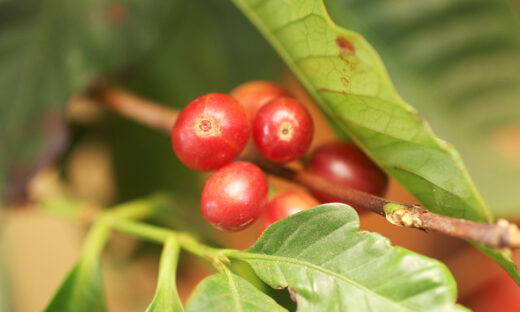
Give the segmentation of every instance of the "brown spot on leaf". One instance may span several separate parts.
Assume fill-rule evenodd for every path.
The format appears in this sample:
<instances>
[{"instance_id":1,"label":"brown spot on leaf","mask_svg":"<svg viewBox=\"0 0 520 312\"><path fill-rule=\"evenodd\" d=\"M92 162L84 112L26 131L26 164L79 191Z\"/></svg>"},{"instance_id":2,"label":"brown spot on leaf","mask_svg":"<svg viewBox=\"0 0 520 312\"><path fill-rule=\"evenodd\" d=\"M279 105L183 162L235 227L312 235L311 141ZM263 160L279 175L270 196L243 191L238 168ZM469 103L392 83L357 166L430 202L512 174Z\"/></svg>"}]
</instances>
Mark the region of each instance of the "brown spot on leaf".
<instances>
[{"instance_id":1,"label":"brown spot on leaf","mask_svg":"<svg viewBox=\"0 0 520 312\"><path fill-rule=\"evenodd\" d=\"M345 94L345 95L349 93L345 91L344 91L328 89L329 88L319 88L318 91L321 92L328 92L332 93Z\"/></svg>"},{"instance_id":2,"label":"brown spot on leaf","mask_svg":"<svg viewBox=\"0 0 520 312\"><path fill-rule=\"evenodd\" d=\"M297 299L297 294L296 290L293 289L289 287L286 289L288 289L290 296L291 300L295 302L297 306L296 312L300 310L299 303Z\"/></svg>"},{"instance_id":3,"label":"brown spot on leaf","mask_svg":"<svg viewBox=\"0 0 520 312\"><path fill-rule=\"evenodd\" d=\"M355 52L355 48L353 44L349 41L343 37L339 36L341 37L337 37L336 42L340 50L340 55L342 56L346 54L354 54Z\"/></svg>"},{"instance_id":4,"label":"brown spot on leaf","mask_svg":"<svg viewBox=\"0 0 520 312\"><path fill-rule=\"evenodd\" d=\"M350 83L348 79L349 78L343 77L340 78L340 79L344 87L348 87L349 83Z\"/></svg>"}]
</instances>

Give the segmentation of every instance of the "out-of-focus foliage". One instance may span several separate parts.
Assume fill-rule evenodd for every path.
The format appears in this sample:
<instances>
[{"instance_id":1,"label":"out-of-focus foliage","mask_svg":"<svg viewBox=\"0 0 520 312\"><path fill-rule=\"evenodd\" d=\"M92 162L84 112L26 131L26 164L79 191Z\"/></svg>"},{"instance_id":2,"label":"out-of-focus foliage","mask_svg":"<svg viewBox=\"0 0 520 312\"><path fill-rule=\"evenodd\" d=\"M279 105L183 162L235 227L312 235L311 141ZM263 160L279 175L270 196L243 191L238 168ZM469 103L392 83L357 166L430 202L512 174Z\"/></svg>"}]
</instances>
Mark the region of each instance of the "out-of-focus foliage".
<instances>
[{"instance_id":1,"label":"out-of-focus foliage","mask_svg":"<svg viewBox=\"0 0 520 312\"><path fill-rule=\"evenodd\" d=\"M460 152L478 188L495 215L505 217L520 217L520 198L517 194L520 183L520 103L520 17L518 9L511 0L403 0L399 1L383 0L326 0L329 10L336 23L361 33L373 44L382 57L403 96L409 100L432 125L442 138L448 139Z\"/></svg>"},{"instance_id":2,"label":"out-of-focus foliage","mask_svg":"<svg viewBox=\"0 0 520 312\"><path fill-rule=\"evenodd\" d=\"M66 145L62 114L69 95L85 86L89 79L104 71L112 71L142 55L157 41L165 22L169 20L176 1L149 1L125 0L116 2L109 0L68 1L58 0L36 1L32 0L10 0L0 2L0 123L2 133L0 137L0 193L8 199L18 199L23 196L25 184L35 171L50 162Z\"/></svg>"},{"instance_id":3,"label":"out-of-focus foliage","mask_svg":"<svg viewBox=\"0 0 520 312\"><path fill-rule=\"evenodd\" d=\"M11 198L22 196L25 183L35 170L46 164L62 151L66 144L62 116L68 97L74 92L80 91L93 78L105 73L116 74L116 81L143 95L171 106L181 107L204 92L226 92L241 82L256 79L276 80L283 68L277 56L250 24L230 2L213 0L173 1L162 2L154 1L143 2L132 0L119 1L97 0L74 2L56 0L50 1L19 0L0 3L0 91L0 122L3 132L0 138L0 190L4 195L8 191ZM112 116L91 128L80 128L74 132L82 134L74 142L85 137L103 140L110 145L116 169L117 187L121 200L137 197L161 188L189 195L198 194L197 175L179 164L172 152L168 138L133 122Z\"/></svg>"}]
</instances>

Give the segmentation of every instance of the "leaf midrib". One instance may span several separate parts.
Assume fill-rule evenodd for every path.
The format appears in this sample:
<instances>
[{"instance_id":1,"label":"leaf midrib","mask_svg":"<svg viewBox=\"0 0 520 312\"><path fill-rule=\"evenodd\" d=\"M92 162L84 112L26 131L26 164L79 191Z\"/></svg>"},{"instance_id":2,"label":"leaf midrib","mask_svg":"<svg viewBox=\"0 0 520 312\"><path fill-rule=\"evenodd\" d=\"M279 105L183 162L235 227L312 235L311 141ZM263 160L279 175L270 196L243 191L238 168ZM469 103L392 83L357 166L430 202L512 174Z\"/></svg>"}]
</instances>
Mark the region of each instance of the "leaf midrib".
<instances>
[{"instance_id":1,"label":"leaf midrib","mask_svg":"<svg viewBox=\"0 0 520 312\"><path fill-rule=\"evenodd\" d=\"M235 284L232 274L229 270L225 269L224 271L228 281L228 284L235 307L237 311L242 312L244 311L240 301L240 296Z\"/></svg>"},{"instance_id":2,"label":"leaf midrib","mask_svg":"<svg viewBox=\"0 0 520 312\"><path fill-rule=\"evenodd\" d=\"M409 307L402 305L395 301L378 293L373 291L365 286L346 277L340 274L330 270L321 267L309 262L299 260L292 258L262 254L247 252L238 252L228 255L230 256L234 255L239 259L246 259L264 261L280 262L291 263L297 265L303 266L320 272L329 275L347 283L369 294L371 294L400 308L403 308L409 311L421 311L419 310L415 310Z\"/></svg>"}]
</instances>

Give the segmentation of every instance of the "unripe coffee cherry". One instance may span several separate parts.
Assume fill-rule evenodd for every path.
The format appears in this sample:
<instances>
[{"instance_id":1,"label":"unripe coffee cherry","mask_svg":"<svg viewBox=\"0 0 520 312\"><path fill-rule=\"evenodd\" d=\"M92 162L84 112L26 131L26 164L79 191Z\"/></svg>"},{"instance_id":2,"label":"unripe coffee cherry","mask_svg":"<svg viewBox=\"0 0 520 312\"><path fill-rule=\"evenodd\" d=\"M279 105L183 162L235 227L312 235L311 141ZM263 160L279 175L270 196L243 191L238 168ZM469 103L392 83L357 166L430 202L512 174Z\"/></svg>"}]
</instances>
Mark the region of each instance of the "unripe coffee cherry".
<instances>
[{"instance_id":1,"label":"unripe coffee cherry","mask_svg":"<svg viewBox=\"0 0 520 312\"><path fill-rule=\"evenodd\" d=\"M239 161L226 165L215 172L207 181L204 187L201 198L201 212L205 219L217 229L231 231L238 231L243 229L255 221L265 210L267 202L268 190L268 184L265 174L256 166L247 162Z\"/></svg>"},{"instance_id":2,"label":"unripe coffee cherry","mask_svg":"<svg viewBox=\"0 0 520 312\"><path fill-rule=\"evenodd\" d=\"M266 81L252 81L240 85L231 91L231 95L240 103L243 105L251 122L253 121L257 112L260 108L271 100L278 97L289 96L286 90L280 86L274 83Z\"/></svg>"},{"instance_id":3,"label":"unripe coffee cherry","mask_svg":"<svg viewBox=\"0 0 520 312\"><path fill-rule=\"evenodd\" d=\"M268 228L272 224L284 218L302 211L316 206L320 204L315 198L308 194L300 191L290 190L281 193L277 195L268 203L266 211L262 220L262 231Z\"/></svg>"},{"instance_id":4,"label":"unripe coffee cherry","mask_svg":"<svg viewBox=\"0 0 520 312\"><path fill-rule=\"evenodd\" d=\"M311 154L306 165L307 170L316 174L330 181L378 196L384 196L388 185L388 178L386 174L353 143L339 142L333 142L321 146L314 150ZM323 194L316 192L312 192L314 196L322 202L341 202L339 199Z\"/></svg>"},{"instance_id":5,"label":"unripe coffee cherry","mask_svg":"<svg viewBox=\"0 0 520 312\"><path fill-rule=\"evenodd\" d=\"M295 160L301 157L308 149L312 139L313 133L313 123L311 117L305 108L298 102L291 98L283 97L274 99L265 105L258 111L253 124L253 138L257 147L264 157L274 162L283 163Z\"/></svg>"},{"instance_id":6,"label":"unripe coffee cherry","mask_svg":"<svg viewBox=\"0 0 520 312\"><path fill-rule=\"evenodd\" d=\"M212 93L200 97L194 100L182 110L171 132L172 145L176 155L185 165L195 170L204 171L216 169L231 162L243 149L248 139L250 132L250 124L244 109L233 97L224 94Z\"/></svg>"}]
</instances>

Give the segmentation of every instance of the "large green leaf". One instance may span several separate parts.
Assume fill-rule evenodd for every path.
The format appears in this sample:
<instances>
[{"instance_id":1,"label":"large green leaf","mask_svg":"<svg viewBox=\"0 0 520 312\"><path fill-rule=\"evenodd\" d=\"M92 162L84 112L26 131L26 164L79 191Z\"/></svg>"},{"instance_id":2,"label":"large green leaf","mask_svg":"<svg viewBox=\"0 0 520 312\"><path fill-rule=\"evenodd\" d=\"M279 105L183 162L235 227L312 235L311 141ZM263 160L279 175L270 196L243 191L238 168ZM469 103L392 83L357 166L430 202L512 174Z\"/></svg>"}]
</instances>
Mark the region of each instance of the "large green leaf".
<instances>
[{"instance_id":1,"label":"large green leaf","mask_svg":"<svg viewBox=\"0 0 520 312\"><path fill-rule=\"evenodd\" d=\"M99 222L92 227L88 234L82 256L77 265L73 268L48 306L45 311L54 312L64 312L75 311L79 312L100 311L107 311L100 268L100 258L102 250L110 233L110 225L106 222Z\"/></svg>"},{"instance_id":2,"label":"large green leaf","mask_svg":"<svg viewBox=\"0 0 520 312\"><path fill-rule=\"evenodd\" d=\"M226 270L225 272L212 275L203 280L196 288L192 294L186 308L186 312L213 311L217 312L220 311L226 312L230 311L243 312L253 312L257 311L272 312L282 312L287 310L278 305L275 301L257 289L246 280Z\"/></svg>"},{"instance_id":3,"label":"large green leaf","mask_svg":"<svg viewBox=\"0 0 520 312\"><path fill-rule=\"evenodd\" d=\"M401 98L395 90L378 55L361 35L338 26L330 19L322 0L290 0L282 2L274 0L233 0L271 43L316 101L331 118L335 120L340 129L352 138L388 173L397 180L431 211L449 216L477 221L489 222L493 218L470 178L458 153L451 145L435 136L428 124L419 117L416 111ZM486 253L496 260L520 283L520 277L511 259L487 248Z\"/></svg>"},{"instance_id":4,"label":"large green leaf","mask_svg":"<svg viewBox=\"0 0 520 312\"><path fill-rule=\"evenodd\" d=\"M64 149L66 138L62 115L62 111L70 95L86 84L88 80L99 72L112 70L135 59L151 47L157 39L161 28L168 19L175 1L149 1L127 0L120 1L102 0L74 1L60 0L9 0L0 2L0 91L0 123L2 130L0 141L0 196L14 198L22 196L25 184L34 172L45 165ZM6 184L6 175L11 183Z\"/></svg>"},{"instance_id":5,"label":"large green leaf","mask_svg":"<svg viewBox=\"0 0 520 312\"><path fill-rule=\"evenodd\" d=\"M331 21L321 0L293 1L280 2L273 0L234 0L273 45L322 108L336 120L340 127L389 173L408 189L432 211L447 215L480 221L492 219L489 212L476 191L456 151L446 143L437 138L412 107L405 103L396 92L377 54L369 44L357 33L340 28Z\"/></svg>"},{"instance_id":6,"label":"large green leaf","mask_svg":"<svg viewBox=\"0 0 520 312\"><path fill-rule=\"evenodd\" d=\"M172 236L165 243L162 254L160 264L158 282L156 292L154 297L146 312L175 312L184 311L176 288L176 272L180 247L179 243L176 237Z\"/></svg>"},{"instance_id":7,"label":"large green leaf","mask_svg":"<svg viewBox=\"0 0 520 312\"><path fill-rule=\"evenodd\" d=\"M287 287L297 301L299 311L453 311L464 310L459 306L455 305L456 293L455 281L446 267L438 261L419 255L400 247L392 247L387 239L377 234L366 232L358 232L359 222L356 212L350 207L342 204L326 204L303 212L277 222L267 229L253 247L246 251L229 255L246 261L251 265L260 278L272 287Z\"/></svg>"},{"instance_id":8,"label":"large green leaf","mask_svg":"<svg viewBox=\"0 0 520 312\"><path fill-rule=\"evenodd\" d=\"M518 217L520 213L520 198L516 195L520 179L520 163L516 154L507 154L507 146L501 146L501 129L520 125L520 37L520 15L511 0L424 0L419 2L412 0L395 1L377 0L358 1L354 0L327 0L331 15L337 23L360 32L374 45L389 68L399 90L421 113L438 133L451 142L461 153L478 188L494 214L507 217ZM510 141L503 144L515 145L513 134ZM516 142L520 141L516 132Z\"/></svg>"}]
</instances>

